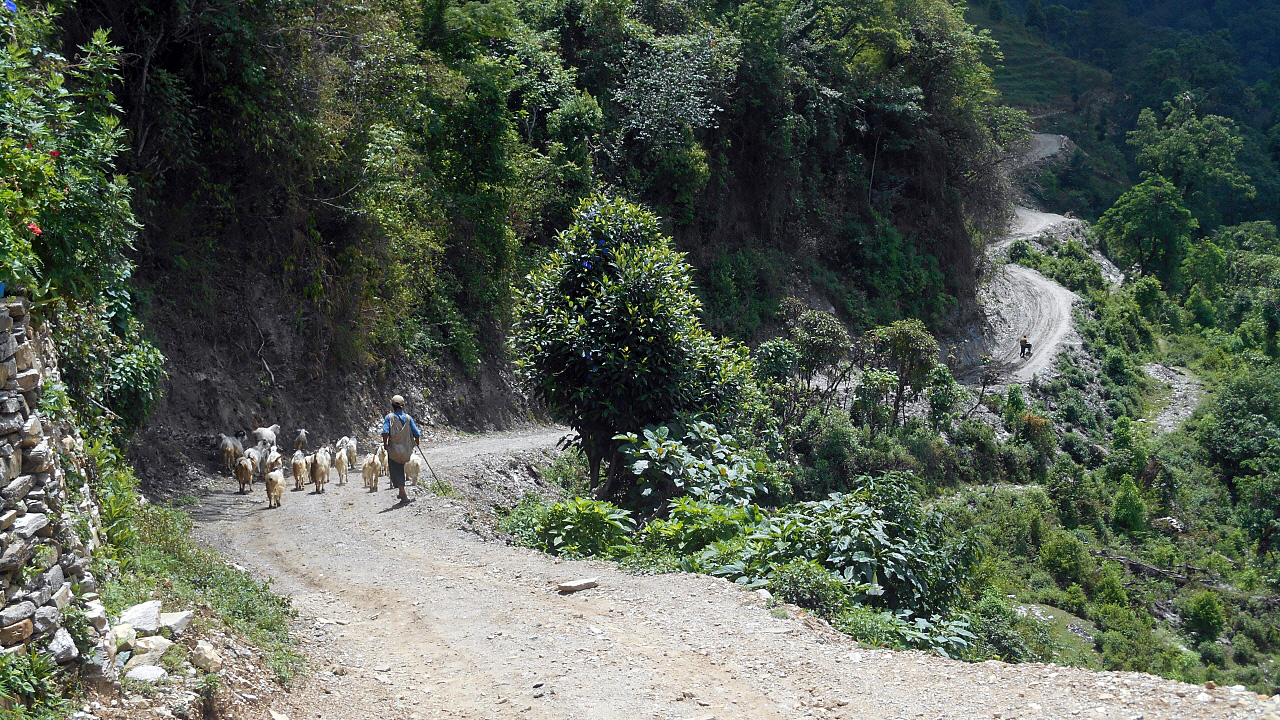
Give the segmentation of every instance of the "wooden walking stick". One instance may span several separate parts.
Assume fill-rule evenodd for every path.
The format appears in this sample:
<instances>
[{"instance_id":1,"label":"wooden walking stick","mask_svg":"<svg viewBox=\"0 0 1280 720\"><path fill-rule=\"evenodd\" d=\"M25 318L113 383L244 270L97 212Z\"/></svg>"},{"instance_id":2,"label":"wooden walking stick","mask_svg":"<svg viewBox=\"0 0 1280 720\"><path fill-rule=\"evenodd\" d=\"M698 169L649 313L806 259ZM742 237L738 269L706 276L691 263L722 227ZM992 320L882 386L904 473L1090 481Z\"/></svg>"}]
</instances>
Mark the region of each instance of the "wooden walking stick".
<instances>
[{"instance_id":1,"label":"wooden walking stick","mask_svg":"<svg viewBox=\"0 0 1280 720\"><path fill-rule=\"evenodd\" d=\"M415 439L415 445L424 462L433 476L436 482L438 487L442 485L441 481L430 464L420 446L420 442Z\"/></svg>"}]
</instances>

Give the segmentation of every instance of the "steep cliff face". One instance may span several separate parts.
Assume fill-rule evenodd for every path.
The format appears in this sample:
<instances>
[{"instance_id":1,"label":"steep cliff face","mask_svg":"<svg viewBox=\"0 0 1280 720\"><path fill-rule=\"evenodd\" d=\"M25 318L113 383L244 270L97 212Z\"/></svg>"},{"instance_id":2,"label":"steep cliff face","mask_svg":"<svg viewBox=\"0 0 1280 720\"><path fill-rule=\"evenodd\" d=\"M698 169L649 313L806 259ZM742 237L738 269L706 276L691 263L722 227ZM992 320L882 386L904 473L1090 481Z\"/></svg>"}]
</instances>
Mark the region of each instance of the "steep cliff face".
<instances>
[{"instance_id":1,"label":"steep cliff face","mask_svg":"<svg viewBox=\"0 0 1280 720\"><path fill-rule=\"evenodd\" d=\"M84 442L72 418L57 411L59 404L44 395L59 392L60 376L52 342L44 330L33 326L26 297L7 297L0 306L0 478L3 509L0 513L0 586L4 593L0 624L0 640L5 654L34 650L48 653L60 664L85 663L85 678L111 678L115 673L103 638L108 629L107 615L97 595L97 581L90 568L93 552L101 544L101 514L86 484Z\"/></svg>"}]
</instances>

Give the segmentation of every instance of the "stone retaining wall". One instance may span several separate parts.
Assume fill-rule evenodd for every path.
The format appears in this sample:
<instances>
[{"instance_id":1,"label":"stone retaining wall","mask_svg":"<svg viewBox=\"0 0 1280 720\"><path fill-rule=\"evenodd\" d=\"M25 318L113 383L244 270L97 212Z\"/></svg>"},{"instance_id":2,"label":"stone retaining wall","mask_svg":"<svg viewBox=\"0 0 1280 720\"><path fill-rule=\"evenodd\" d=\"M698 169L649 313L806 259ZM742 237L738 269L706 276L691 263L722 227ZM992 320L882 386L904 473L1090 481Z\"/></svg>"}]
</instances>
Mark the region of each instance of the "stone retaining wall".
<instances>
[{"instance_id":1,"label":"stone retaining wall","mask_svg":"<svg viewBox=\"0 0 1280 720\"><path fill-rule=\"evenodd\" d=\"M0 512L0 587L3 591L3 609L0 614L0 655L31 650L48 654L65 667L82 662L86 678L114 680L115 668L103 639L109 622L96 593L97 582L90 568L90 557L99 542L100 514L84 481L84 443L71 418L44 417L39 410L41 395L47 383L59 381L56 355L46 331L33 329L26 297L0 297ZM68 494L70 486L84 489L73 502ZM84 622L70 622L71 617L83 617Z\"/></svg>"}]
</instances>

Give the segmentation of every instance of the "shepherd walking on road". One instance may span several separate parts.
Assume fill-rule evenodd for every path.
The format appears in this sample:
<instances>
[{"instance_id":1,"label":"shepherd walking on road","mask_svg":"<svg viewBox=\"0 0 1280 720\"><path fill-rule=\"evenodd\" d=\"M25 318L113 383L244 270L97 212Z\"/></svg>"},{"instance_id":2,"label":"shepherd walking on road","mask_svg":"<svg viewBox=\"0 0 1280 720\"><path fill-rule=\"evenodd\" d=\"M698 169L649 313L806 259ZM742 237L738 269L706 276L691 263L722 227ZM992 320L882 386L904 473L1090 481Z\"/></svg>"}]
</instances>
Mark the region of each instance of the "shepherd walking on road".
<instances>
[{"instance_id":1,"label":"shepherd walking on road","mask_svg":"<svg viewBox=\"0 0 1280 720\"><path fill-rule=\"evenodd\" d=\"M406 489L405 463L409 460L420 436L420 432L413 418L404 411L405 400L402 396L396 395L391 399L392 411L384 417L382 439L389 461L389 474L392 485L399 490L399 505L410 502Z\"/></svg>"}]
</instances>

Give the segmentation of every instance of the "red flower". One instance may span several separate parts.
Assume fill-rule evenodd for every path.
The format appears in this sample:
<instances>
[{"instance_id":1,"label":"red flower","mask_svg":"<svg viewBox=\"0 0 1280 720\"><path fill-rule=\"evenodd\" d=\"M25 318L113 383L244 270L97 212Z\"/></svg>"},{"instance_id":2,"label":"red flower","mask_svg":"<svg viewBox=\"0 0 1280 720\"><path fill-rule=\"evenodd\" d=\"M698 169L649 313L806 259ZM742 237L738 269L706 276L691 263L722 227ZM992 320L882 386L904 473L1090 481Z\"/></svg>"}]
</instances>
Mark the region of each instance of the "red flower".
<instances>
[{"instance_id":1,"label":"red flower","mask_svg":"<svg viewBox=\"0 0 1280 720\"><path fill-rule=\"evenodd\" d=\"M31 143L26 143L26 149L31 149L32 147Z\"/></svg>"},{"instance_id":2,"label":"red flower","mask_svg":"<svg viewBox=\"0 0 1280 720\"><path fill-rule=\"evenodd\" d=\"M27 225L28 230L30 230L33 234L38 235L42 235L42 230L36 223L32 222Z\"/></svg>"},{"instance_id":3,"label":"red flower","mask_svg":"<svg viewBox=\"0 0 1280 720\"><path fill-rule=\"evenodd\" d=\"M60 156L60 152L56 150L52 150L49 154L53 157L55 157L55 158Z\"/></svg>"}]
</instances>

